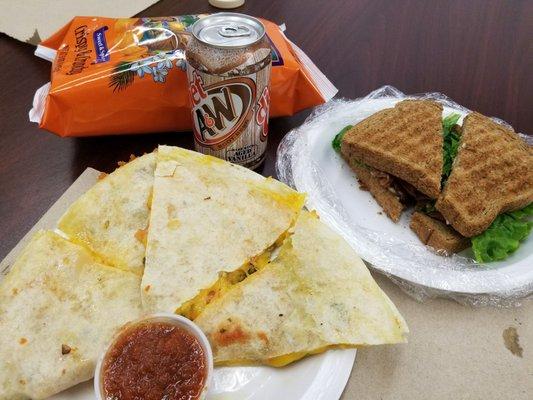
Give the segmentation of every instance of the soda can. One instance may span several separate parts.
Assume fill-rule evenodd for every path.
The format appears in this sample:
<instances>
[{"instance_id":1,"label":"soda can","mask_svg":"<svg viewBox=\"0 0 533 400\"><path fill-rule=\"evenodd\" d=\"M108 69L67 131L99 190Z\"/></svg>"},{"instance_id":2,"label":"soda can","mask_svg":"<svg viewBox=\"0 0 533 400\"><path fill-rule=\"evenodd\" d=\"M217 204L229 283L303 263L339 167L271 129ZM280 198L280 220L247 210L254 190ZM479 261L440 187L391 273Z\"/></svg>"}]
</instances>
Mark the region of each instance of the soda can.
<instances>
[{"instance_id":1,"label":"soda can","mask_svg":"<svg viewBox=\"0 0 533 400\"><path fill-rule=\"evenodd\" d=\"M217 13L198 20L191 28L192 36L186 50L188 87L196 151L214 156L253 169L258 167L264 160L267 143L270 100L269 89L272 59L271 54L271 47L262 23L257 19L243 14L233 13Z\"/></svg>"}]
</instances>

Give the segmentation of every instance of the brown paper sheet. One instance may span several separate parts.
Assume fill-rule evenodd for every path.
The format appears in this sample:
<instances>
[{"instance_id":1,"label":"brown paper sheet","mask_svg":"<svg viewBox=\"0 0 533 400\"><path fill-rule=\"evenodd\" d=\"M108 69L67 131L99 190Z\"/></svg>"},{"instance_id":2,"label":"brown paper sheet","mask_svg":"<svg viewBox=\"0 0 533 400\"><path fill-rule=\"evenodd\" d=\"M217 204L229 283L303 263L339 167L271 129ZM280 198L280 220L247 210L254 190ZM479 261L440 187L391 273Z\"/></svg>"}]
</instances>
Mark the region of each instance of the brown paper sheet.
<instances>
[{"instance_id":1,"label":"brown paper sheet","mask_svg":"<svg viewBox=\"0 0 533 400\"><path fill-rule=\"evenodd\" d=\"M447 400L451 399L486 400L520 400L533 399L533 301L525 301L521 308L474 308L461 305L451 300L437 299L419 303L405 294L389 280L381 275L374 273L376 281L392 300L405 318L410 328L409 343L404 345L370 347L358 350L355 365L342 400L390 400L394 399L419 400ZM518 334L518 342L522 350L522 357L513 354L504 344L503 331L510 328L507 332L513 332L513 326Z\"/></svg>"},{"instance_id":2,"label":"brown paper sheet","mask_svg":"<svg viewBox=\"0 0 533 400\"><path fill-rule=\"evenodd\" d=\"M449 300L440 299L419 303L405 294L389 280L378 274L373 274L380 286L391 298L407 321L410 329L409 343L404 345L380 346L359 349L351 376L342 398L344 400L388 400L397 399L416 400L481 399L485 400L498 399L529 400L533 398L533 301L527 301L521 308L473 308L464 306ZM0 264L0 272L7 268L35 231L39 229L53 229L57 221L70 204L95 183L99 172L89 167L59 199L7 256ZM71 390L81 390L92 383L85 383ZM518 342L513 341L513 328L517 330ZM507 348L504 339L504 331L506 331L507 345L516 355ZM65 392L56 398L69 398Z\"/></svg>"},{"instance_id":3,"label":"brown paper sheet","mask_svg":"<svg viewBox=\"0 0 533 400\"><path fill-rule=\"evenodd\" d=\"M90 16L127 17L133 16L159 0L114 0L110 1L102 0L50 0L46 1L26 0L0 0L0 7L2 14L0 21L0 31L18 40L36 45L66 24L76 15Z\"/></svg>"}]
</instances>

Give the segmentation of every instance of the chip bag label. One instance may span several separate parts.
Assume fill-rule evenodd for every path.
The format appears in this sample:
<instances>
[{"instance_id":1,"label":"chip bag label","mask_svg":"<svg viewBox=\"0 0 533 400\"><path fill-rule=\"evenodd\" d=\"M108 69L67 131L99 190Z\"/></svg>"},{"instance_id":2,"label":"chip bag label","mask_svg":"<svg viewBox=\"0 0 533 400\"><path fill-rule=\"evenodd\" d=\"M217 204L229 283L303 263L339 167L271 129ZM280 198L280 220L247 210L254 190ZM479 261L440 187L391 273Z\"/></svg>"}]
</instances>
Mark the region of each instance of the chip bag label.
<instances>
[{"instance_id":1,"label":"chip bag label","mask_svg":"<svg viewBox=\"0 0 533 400\"><path fill-rule=\"evenodd\" d=\"M191 130L193 125L189 106L185 57L185 50L190 39L189 27L197 20L206 15L186 15L170 17L148 18L134 18L76 17L67 25L39 45L35 55L53 60L51 82L37 90L29 120L39 123L40 127L61 136L87 136ZM271 97L270 116L287 116L303 109L323 103L335 95L336 89L300 49L289 41L277 25L268 21L263 20L272 49L272 71L269 91L260 94L264 100L258 99L258 107L268 105L267 98ZM255 116L258 124L264 126L266 131L268 110L264 109Z\"/></svg>"},{"instance_id":2,"label":"chip bag label","mask_svg":"<svg viewBox=\"0 0 533 400\"><path fill-rule=\"evenodd\" d=\"M107 42L106 44L105 32L109 27L105 26L101 28L96 30L93 34L93 39L96 51L96 63L106 62L110 60L110 55L109 57Z\"/></svg>"}]
</instances>

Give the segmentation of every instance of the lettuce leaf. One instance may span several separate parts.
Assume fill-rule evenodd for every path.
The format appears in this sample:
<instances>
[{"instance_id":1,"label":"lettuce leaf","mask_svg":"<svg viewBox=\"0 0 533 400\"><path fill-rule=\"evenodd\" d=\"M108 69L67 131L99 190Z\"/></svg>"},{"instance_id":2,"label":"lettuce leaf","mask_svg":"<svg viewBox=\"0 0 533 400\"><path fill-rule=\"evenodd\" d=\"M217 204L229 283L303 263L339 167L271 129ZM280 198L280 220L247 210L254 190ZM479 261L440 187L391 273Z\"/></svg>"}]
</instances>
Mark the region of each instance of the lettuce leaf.
<instances>
[{"instance_id":1,"label":"lettuce leaf","mask_svg":"<svg viewBox=\"0 0 533 400\"><path fill-rule=\"evenodd\" d=\"M457 154L460 136L453 128L457 123L460 117L460 115L456 113L452 113L442 120L443 131L443 168L441 182L442 186L443 186L451 173L453 162Z\"/></svg>"},{"instance_id":2,"label":"lettuce leaf","mask_svg":"<svg viewBox=\"0 0 533 400\"><path fill-rule=\"evenodd\" d=\"M352 125L347 125L338 133L337 133L332 142L332 146L333 148L336 152L340 152L342 139L346 132L354 126Z\"/></svg>"},{"instance_id":3,"label":"lettuce leaf","mask_svg":"<svg viewBox=\"0 0 533 400\"><path fill-rule=\"evenodd\" d=\"M518 249L520 242L526 238L530 233L533 227L533 222L530 220L533 215L533 203L531 203L523 209L499 215L485 232L477 236L472 238L472 248L474 252L476 260L481 263L502 260Z\"/></svg>"}]
</instances>

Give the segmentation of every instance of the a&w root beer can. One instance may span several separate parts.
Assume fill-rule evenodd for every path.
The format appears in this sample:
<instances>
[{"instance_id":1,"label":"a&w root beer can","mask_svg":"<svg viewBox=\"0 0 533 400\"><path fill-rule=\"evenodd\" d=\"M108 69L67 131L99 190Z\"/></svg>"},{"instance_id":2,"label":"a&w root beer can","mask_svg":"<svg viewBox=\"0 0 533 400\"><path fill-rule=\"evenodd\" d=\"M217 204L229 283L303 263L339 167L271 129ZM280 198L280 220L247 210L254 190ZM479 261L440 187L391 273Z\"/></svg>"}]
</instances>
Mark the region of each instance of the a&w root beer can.
<instances>
[{"instance_id":1,"label":"a&w root beer can","mask_svg":"<svg viewBox=\"0 0 533 400\"><path fill-rule=\"evenodd\" d=\"M262 23L253 17L235 13L217 13L198 20L192 27L192 38L186 50L188 83L196 150L253 169L259 166L264 159L267 142L269 109L270 103L269 88L271 64L271 48Z\"/></svg>"}]
</instances>

